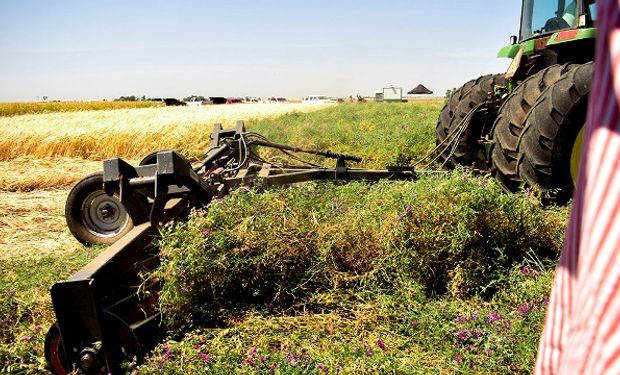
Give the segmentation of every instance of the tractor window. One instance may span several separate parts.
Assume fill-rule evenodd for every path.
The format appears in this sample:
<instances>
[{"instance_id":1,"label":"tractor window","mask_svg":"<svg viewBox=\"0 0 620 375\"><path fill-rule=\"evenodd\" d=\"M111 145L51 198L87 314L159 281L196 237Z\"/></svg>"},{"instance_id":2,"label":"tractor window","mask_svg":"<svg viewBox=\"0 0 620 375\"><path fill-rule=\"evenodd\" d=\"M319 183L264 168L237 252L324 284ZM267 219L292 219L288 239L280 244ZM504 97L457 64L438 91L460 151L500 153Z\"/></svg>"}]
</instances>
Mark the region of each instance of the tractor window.
<instances>
[{"instance_id":1,"label":"tractor window","mask_svg":"<svg viewBox=\"0 0 620 375\"><path fill-rule=\"evenodd\" d=\"M596 3L592 3L588 5L588 10L590 18L593 22L596 21L596 14L597 16L596 7Z\"/></svg>"},{"instance_id":2,"label":"tractor window","mask_svg":"<svg viewBox=\"0 0 620 375\"><path fill-rule=\"evenodd\" d=\"M522 13L521 40L527 39L533 36L554 32L559 30L577 27L577 0L524 0Z\"/></svg>"}]
</instances>

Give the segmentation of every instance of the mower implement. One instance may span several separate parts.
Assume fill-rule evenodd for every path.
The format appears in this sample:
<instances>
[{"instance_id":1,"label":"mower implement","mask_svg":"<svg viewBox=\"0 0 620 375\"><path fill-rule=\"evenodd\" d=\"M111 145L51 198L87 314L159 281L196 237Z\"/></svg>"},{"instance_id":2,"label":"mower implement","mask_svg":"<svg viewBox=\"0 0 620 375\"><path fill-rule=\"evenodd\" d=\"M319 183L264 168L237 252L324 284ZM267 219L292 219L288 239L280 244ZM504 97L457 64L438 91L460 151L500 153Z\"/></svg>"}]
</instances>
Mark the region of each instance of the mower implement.
<instances>
[{"instance_id":1,"label":"mower implement","mask_svg":"<svg viewBox=\"0 0 620 375\"><path fill-rule=\"evenodd\" d=\"M132 361L139 363L147 351L157 342L161 318L158 306L160 280L147 280L144 275L159 266L158 243L160 226L174 220L183 220L191 209L206 209L213 198L222 198L235 189L245 186L275 187L311 180L343 181L360 180L374 181L382 179L412 180L418 178L412 167L389 167L385 170L375 170L348 168L346 162L360 162L362 158L327 151L313 150L274 143L259 134L246 132L243 122L239 121L235 129L226 130L216 123L211 138L211 147L202 163L194 166L177 152L170 150L155 152L144 158L139 166L133 166L119 158L104 161L100 187L94 193L91 185L88 192L115 198L132 218L144 217L143 222L133 221L134 227L68 280L56 283L51 289L51 296L56 318L46 337L45 353L48 364L54 374L115 374L123 372L123 364ZM288 166L263 160L255 151L259 146L279 150L294 162ZM326 168L297 157L300 152L336 160L336 168ZM75 199L66 203L75 207L67 207L68 212L77 212L72 221L84 218L79 209L91 209ZM136 201L144 202L146 213L132 211ZM86 196L77 191L74 196Z\"/></svg>"}]
</instances>

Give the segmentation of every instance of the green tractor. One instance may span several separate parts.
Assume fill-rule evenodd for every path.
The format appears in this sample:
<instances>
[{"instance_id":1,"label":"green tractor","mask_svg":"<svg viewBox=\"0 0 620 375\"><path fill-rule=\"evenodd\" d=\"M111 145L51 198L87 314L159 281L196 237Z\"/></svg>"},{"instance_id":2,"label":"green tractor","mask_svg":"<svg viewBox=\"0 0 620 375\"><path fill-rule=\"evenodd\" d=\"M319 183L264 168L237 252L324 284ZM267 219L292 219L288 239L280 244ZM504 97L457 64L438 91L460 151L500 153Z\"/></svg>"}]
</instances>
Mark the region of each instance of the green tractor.
<instances>
[{"instance_id":1,"label":"green tractor","mask_svg":"<svg viewBox=\"0 0 620 375\"><path fill-rule=\"evenodd\" d=\"M511 36L511 44L500 51L498 57L511 58L512 62L506 73L486 75L470 81L452 93L441 112L436 129L438 157L443 166L450 168L458 164L490 171L504 189L512 193L525 186L537 187L547 199L560 203L570 199L577 176L583 130L586 119L588 97L591 89L594 66L596 6L594 0L523 0L519 38Z\"/></svg>"}]
</instances>

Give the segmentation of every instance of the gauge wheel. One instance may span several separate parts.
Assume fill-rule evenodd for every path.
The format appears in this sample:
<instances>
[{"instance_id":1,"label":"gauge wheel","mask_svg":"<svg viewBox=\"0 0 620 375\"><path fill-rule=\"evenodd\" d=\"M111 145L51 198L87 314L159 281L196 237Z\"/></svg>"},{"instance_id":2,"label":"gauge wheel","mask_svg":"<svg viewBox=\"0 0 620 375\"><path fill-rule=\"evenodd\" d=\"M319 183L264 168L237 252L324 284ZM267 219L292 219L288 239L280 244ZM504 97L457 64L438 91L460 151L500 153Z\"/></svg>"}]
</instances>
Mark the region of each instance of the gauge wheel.
<instances>
[{"instance_id":1,"label":"gauge wheel","mask_svg":"<svg viewBox=\"0 0 620 375\"><path fill-rule=\"evenodd\" d=\"M46 336L44 348L45 357L51 371L55 375L67 375L73 372L69 362L66 358L59 329L56 322L50 328Z\"/></svg>"},{"instance_id":2,"label":"gauge wheel","mask_svg":"<svg viewBox=\"0 0 620 375\"><path fill-rule=\"evenodd\" d=\"M69 193L65 207L65 216L68 227L76 239L86 245L108 245L114 243L132 229L134 225L147 221L148 216L148 203L145 197L137 197L123 205L117 194L111 196L107 194L103 188L103 176L100 172L88 176L77 183Z\"/></svg>"}]
</instances>

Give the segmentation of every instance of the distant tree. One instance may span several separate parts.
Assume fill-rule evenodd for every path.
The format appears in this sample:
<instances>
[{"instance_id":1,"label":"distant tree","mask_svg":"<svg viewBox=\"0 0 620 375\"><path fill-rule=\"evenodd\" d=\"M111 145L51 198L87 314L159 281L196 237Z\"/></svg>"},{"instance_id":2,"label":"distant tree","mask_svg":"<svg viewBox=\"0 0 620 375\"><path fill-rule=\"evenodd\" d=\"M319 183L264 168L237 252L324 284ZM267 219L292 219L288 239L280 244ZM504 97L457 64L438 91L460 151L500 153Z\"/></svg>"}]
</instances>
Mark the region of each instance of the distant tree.
<instances>
[{"instance_id":1,"label":"distant tree","mask_svg":"<svg viewBox=\"0 0 620 375\"><path fill-rule=\"evenodd\" d=\"M202 101L206 100L204 96L193 95L185 98L183 98L184 103L185 102L192 101L192 99L196 101Z\"/></svg>"},{"instance_id":2,"label":"distant tree","mask_svg":"<svg viewBox=\"0 0 620 375\"><path fill-rule=\"evenodd\" d=\"M135 101L137 100L135 95L130 95L132 96L121 96L118 98L114 99L114 101Z\"/></svg>"},{"instance_id":3,"label":"distant tree","mask_svg":"<svg viewBox=\"0 0 620 375\"><path fill-rule=\"evenodd\" d=\"M48 96L44 96L42 97L44 102L45 101L48 99Z\"/></svg>"},{"instance_id":4,"label":"distant tree","mask_svg":"<svg viewBox=\"0 0 620 375\"><path fill-rule=\"evenodd\" d=\"M445 96L446 98L450 98L452 94L454 94L456 92L456 88L451 88L453 89L447 89Z\"/></svg>"}]
</instances>

